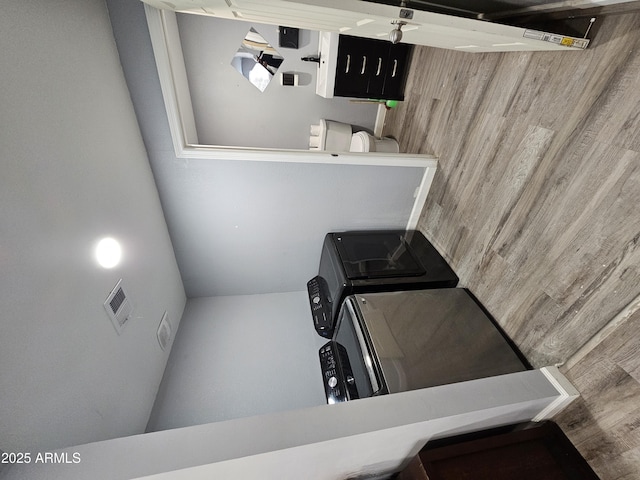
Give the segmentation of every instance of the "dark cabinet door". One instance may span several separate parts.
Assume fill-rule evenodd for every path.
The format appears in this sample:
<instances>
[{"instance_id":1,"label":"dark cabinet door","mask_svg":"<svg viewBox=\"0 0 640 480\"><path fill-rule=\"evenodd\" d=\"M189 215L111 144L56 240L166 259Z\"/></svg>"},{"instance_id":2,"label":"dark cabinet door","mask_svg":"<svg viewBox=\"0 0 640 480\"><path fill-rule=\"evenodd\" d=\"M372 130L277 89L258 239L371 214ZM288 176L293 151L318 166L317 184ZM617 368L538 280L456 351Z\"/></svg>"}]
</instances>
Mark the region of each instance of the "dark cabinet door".
<instances>
[{"instance_id":1,"label":"dark cabinet door","mask_svg":"<svg viewBox=\"0 0 640 480\"><path fill-rule=\"evenodd\" d=\"M385 99L398 100L404 100L404 89L409 65L411 48L410 45L404 44L390 45L386 72L382 94Z\"/></svg>"},{"instance_id":2,"label":"dark cabinet door","mask_svg":"<svg viewBox=\"0 0 640 480\"><path fill-rule=\"evenodd\" d=\"M371 66L370 70L367 94L369 98L378 99L383 99L385 80L389 59L389 50L390 44L387 42L377 42L369 47L368 58Z\"/></svg>"},{"instance_id":3,"label":"dark cabinet door","mask_svg":"<svg viewBox=\"0 0 640 480\"><path fill-rule=\"evenodd\" d=\"M338 58L335 82L334 95L352 97L365 97L368 89L369 78L372 67L366 39L357 37L341 36L338 48Z\"/></svg>"}]
</instances>

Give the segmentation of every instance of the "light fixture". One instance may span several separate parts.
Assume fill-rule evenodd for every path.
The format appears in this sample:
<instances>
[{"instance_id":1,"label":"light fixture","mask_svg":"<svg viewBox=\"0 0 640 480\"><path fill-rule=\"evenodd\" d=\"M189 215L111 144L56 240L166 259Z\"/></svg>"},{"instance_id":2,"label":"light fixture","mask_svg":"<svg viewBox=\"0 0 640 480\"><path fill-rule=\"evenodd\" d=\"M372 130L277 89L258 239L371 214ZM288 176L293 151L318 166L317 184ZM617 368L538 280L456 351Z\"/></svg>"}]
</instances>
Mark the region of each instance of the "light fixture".
<instances>
[{"instance_id":1,"label":"light fixture","mask_svg":"<svg viewBox=\"0 0 640 480\"><path fill-rule=\"evenodd\" d=\"M119 242L113 238L107 237L99 241L95 249L95 256L98 263L101 267L108 269L113 268L119 264L122 256L122 250Z\"/></svg>"}]
</instances>

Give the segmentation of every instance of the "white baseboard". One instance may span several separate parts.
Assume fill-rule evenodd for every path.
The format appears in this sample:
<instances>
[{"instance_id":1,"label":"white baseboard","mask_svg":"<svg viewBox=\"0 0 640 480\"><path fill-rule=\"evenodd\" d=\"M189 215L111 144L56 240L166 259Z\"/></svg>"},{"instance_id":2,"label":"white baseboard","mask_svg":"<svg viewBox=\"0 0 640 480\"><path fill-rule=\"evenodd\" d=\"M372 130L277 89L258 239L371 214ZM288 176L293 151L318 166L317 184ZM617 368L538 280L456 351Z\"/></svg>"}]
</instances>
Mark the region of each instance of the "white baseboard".
<instances>
[{"instance_id":1,"label":"white baseboard","mask_svg":"<svg viewBox=\"0 0 640 480\"><path fill-rule=\"evenodd\" d=\"M555 387L559 394L559 396L537 415L532 420L536 422L552 419L556 415L567 407L571 403L581 395L575 388L559 370L557 367L551 366L539 369L547 378L551 384Z\"/></svg>"},{"instance_id":2,"label":"white baseboard","mask_svg":"<svg viewBox=\"0 0 640 480\"><path fill-rule=\"evenodd\" d=\"M436 172L436 166L431 167L426 167L420 184L416 190L414 196L414 203L407 225L407 230L413 230L417 228L420 216Z\"/></svg>"}]
</instances>

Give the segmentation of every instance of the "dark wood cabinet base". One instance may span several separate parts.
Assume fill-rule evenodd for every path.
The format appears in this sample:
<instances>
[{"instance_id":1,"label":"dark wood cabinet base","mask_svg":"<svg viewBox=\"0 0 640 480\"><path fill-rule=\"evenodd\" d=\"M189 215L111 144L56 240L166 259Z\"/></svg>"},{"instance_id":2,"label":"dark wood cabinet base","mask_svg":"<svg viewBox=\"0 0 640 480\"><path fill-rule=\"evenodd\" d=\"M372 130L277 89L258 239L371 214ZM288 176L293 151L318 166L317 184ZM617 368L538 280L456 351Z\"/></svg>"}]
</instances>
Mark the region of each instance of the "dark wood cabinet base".
<instances>
[{"instance_id":1,"label":"dark wood cabinet base","mask_svg":"<svg viewBox=\"0 0 640 480\"><path fill-rule=\"evenodd\" d=\"M551 421L543 424L517 428L512 432L492 434L483 437L479 434L472 436L464 436L428 444L396 478L398 480L581 480L600 480L598 477L556 424Z\"/></svg>"}]
</instances>

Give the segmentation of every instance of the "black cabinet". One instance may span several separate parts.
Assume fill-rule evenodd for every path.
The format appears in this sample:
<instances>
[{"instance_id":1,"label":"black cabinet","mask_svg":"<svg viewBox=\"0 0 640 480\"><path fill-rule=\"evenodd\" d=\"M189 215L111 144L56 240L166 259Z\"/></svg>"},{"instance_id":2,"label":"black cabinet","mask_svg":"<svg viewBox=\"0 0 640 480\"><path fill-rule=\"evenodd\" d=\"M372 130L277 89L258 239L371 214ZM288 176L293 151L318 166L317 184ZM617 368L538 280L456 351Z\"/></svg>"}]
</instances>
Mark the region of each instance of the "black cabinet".
<instances>
[{"instance_id":1,"label":"black cabinet","mask_svg":"<svg viewBox=\"0 0 640 480\"><path fill-rule=\"evenodd\" d=\"M390 47L384 84L383 98L394 100L404 100L404 91L406 79L409 67L409 63L411 46L406 44L392 44ZM394 97L384 97L387 92Z\"/></svg>"},{"instance_id":2,"label":"black cabinet","mask_svg":"<svg viewBox=\"0 0 640 480\"><path fill-rule=\"evenodd\" d=\"M398 44L394 45L387 41L341 35L339 41L334 96L391 100L403 100L411 50L411 45L405 44Z\"/></svg>"},{"instance_id":3,"label":"black cabinet","mask_svg":"<svg viewBox=\"0 0 640 480\"><path fill-rule=\"evenodd\" d=\"M599 478L557 425L551 421L533 426L518 426L512 431L505 433L480 432L428 443L419 454L395 479L400 480L542 480L599 480Z\"/></svg>"}]
</instances>

